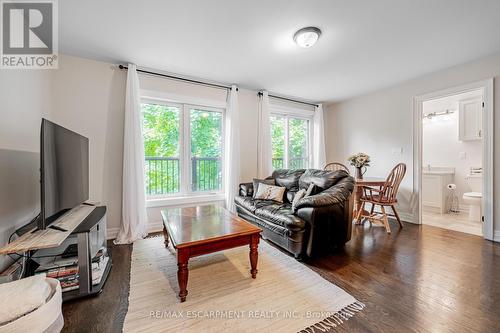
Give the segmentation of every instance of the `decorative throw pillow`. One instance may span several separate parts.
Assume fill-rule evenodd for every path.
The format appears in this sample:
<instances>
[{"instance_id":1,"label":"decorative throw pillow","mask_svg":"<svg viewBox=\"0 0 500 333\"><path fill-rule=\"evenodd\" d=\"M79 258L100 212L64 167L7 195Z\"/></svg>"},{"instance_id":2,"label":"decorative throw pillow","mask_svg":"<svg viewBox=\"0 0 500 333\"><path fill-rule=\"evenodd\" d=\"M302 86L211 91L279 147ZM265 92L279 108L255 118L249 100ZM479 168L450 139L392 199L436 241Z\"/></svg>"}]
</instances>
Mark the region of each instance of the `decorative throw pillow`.
<instances>
[{"instance_id":1,"label":"decorative throw pillow","mask_svg":"<svg viewBox=\"0 0 500 333\"><path fill-rule=\"evenodd\" d=\"M259 184L275 185L275 179L260 179L254 178L253 181L253 197L255 198L258 190Z\"/></svg>"},{"instance_id":2,"label":"decorative throw pillow","mask_svg":"<svg viewBox=\"0 0 500 333\"><path fill-rule=\"evenodd\" d=\"M282 203L284 194L286 188L284 187L274 186L261 183L258 187L258 189L255 196L255 199L270 200L276 201Z\"/></svg>"},{"instance_id":3,"label":"decorative throw pillow","mask_svg":"<svg viewBox=\"0 0 500 333\"><path fill-rule=\"evenodd\" d=\"M308 188L305 195L306 197L308 196L315 195L318 191L318 187L313 183L311 183Z\"/></svg>"},{"instance_id":4,"label":"decorative throw pillow","mask_svg":"<svg viewBox=\"0 0 500 333\"><path fill-rule=\"evenodd\" d=\"M300 190L296 193L292 202L292 212L294 212L295 213L297 209L296 206L298 202L301 198L305 197L306 193L306 191L307 190L303 189L301 190Z\"/></svg>"}]
</instances>

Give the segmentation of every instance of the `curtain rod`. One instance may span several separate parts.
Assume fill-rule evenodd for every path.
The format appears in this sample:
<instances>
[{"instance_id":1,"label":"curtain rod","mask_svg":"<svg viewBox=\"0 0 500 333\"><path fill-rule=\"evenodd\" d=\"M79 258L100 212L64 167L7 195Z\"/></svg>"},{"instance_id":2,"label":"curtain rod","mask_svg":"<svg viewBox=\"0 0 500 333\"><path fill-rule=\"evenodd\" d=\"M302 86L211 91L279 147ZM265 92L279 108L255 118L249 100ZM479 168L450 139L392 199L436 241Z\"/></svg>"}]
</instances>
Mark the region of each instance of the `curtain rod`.
<instances>
[{"instance_id":1,"label":"curtain rod","mask_svg":"<svg viewBox=\"0 0 500 333\"><path fill-rule=\"evenodd\" d=\"M136 71L141 73L168 78L181 81L202 85L209 86L221 89L230 90L233 88L230 86L222 85L206 82L190 79L185 78L161 73L149 71L138 69L136 69ZM118 67L123 70L128 70L128 66L119 65ZM236 88L236 92L240 89Z\"/></svg>"},{"instance_id":2,"label":"curtain rod","mask_svg":"<svg viewBox=\"0 0 500 333\"><path fill-rule=\"evenodd\" d=\"M316 107L319 107L319 105L317 104L306 102L298 100L287 98L279 96L273 95L267 95L272 98L284 100L293 102L298 103L299 103ZM263 93L262 92L258 92L258 95L259 97L263 95Z\"/></svg>"}]
</instances>

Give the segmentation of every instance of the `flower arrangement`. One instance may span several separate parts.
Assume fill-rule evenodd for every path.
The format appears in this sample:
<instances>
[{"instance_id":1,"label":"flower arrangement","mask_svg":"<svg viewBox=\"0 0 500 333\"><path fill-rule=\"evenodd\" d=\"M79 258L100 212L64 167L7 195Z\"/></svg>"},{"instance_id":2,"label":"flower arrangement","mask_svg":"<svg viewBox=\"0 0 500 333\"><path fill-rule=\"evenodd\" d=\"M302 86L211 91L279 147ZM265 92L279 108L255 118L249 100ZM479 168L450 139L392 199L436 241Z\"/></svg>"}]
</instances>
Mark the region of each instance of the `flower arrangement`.
<instances>
[{"instance_id":1,"label":"flower arrangement","mask_svg":"<svg viewBox=\"0 0 500 333\"><path fill-rule=\"evenodd\" d=\"M349 163L353 166L357 168L361 168L363 167L370 166L370 156L364 153L356 153L358 154L351 155L348 159Z\"/></svg>"}]
</instances>

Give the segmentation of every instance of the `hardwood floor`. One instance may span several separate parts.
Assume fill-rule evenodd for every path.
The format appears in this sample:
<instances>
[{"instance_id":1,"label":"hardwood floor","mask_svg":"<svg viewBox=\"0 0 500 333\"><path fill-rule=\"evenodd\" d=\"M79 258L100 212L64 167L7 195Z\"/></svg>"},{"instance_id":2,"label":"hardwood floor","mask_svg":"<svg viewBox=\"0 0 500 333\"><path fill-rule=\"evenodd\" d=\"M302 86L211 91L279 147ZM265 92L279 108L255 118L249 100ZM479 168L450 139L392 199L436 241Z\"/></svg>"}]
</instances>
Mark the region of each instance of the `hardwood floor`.
<instances>
[{"instance_id":1,"label":"hardwood floor","mask_svg":"<svg viewBox=\"0 0 500 333\"><path fill-rule=\"evenodd\" d=\"M107 243L112 256L113 265L107 281L101 294L95 296L63 303L63 313L65 324L62 332L88 333L115 332L121 332L128 307L128 300L129 288L132 245L122 245L114 246L111 241Z\"/></svg>"},{"instance_id":2,"label":"hardwood floor","mask_svg":"<svg viewBox=\"0 0 500 333\"><path fill-rule=\"evenodd\" d=\"M500 244L484 241L481 237L425 225L421 226L408 224L401 230L391 220L392 235L387 235L383 227L353 226L353 237L343 250L335 254L307 261L306 264L325 278L347 291L367 305L365 309L332 332L500 332ZM116 246L112 248L114 264L113 270L102 294L96 297L63 305L65 324L64 332L120 332L126 312L130 265L131 246Z\"/></svg>"}]
</instances>

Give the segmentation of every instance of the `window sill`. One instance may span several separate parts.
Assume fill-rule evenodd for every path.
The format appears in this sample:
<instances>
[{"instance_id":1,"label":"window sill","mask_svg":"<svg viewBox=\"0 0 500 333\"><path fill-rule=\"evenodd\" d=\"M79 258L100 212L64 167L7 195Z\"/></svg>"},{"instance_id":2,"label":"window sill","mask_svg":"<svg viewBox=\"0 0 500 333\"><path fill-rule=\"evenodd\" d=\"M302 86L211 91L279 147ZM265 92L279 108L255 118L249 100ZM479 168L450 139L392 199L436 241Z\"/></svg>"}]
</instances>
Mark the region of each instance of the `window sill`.
<instances>
[{"instance_id":1,"label":"window sill","mask_svg":"<svg viewBox=\"0 0 500 333\"><path fill-rule=\"evenodd\" d=\"M210 194L191 196L164 197L160 198L151 198L146 200L146 208L161 207L175 206L184 205L193 205L207 203L223 201L226 199L223 193L219 193L217 194Z\"/></svg>"}]
</instances>

